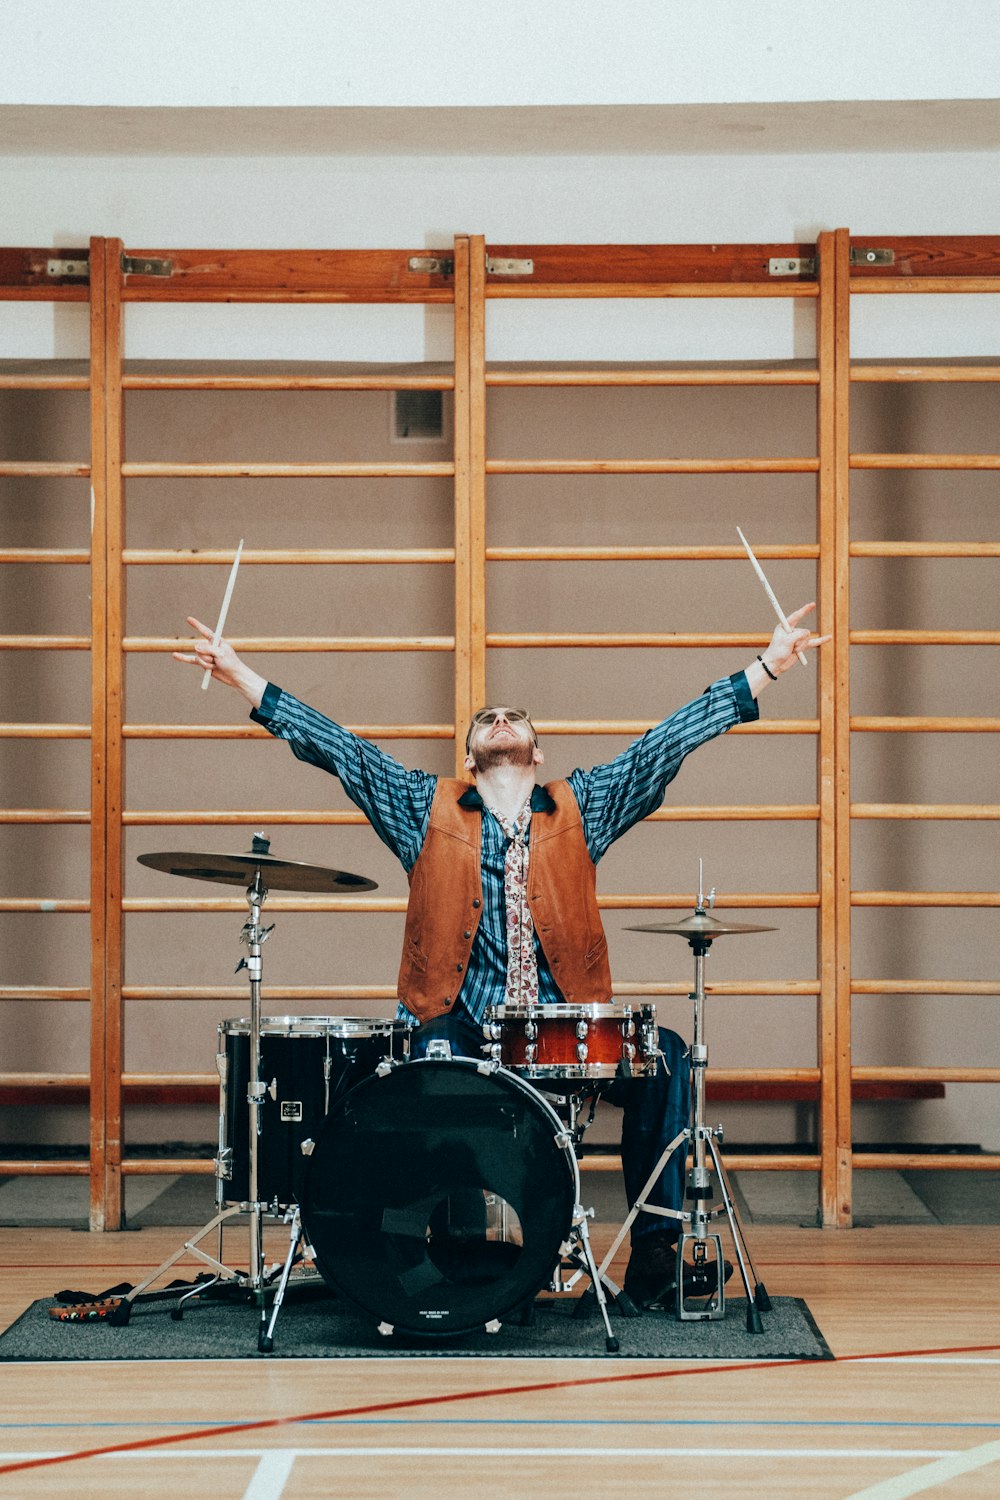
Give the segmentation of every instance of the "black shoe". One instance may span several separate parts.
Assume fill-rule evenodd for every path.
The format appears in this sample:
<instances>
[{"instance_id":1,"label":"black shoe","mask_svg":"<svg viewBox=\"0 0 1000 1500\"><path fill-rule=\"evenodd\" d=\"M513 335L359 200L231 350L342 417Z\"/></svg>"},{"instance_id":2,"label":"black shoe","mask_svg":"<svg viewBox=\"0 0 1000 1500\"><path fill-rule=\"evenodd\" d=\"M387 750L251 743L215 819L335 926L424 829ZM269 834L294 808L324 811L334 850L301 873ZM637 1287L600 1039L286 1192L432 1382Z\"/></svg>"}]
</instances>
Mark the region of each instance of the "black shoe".
<instances>
[{"instance_id":1,"label":"black shoe","mask_svg":"<svg viewBox=\"0 0 1000 1500\"><path fill-rule=\"evenodd\" d=\"M676 1297L677 1241L667 1234L654 1231L641 1236L634 1244L624 1279L623 1290L636 1304L647 1308L672 1303ZM718 1265L714 1258L699 1265L685 1263L683 1270L683 1293L685 1298L710 1298L718 1288ZM734 1270L731 1262L723 1261L723 1283L727 1282Z\"/></svg>"}]
</instances>

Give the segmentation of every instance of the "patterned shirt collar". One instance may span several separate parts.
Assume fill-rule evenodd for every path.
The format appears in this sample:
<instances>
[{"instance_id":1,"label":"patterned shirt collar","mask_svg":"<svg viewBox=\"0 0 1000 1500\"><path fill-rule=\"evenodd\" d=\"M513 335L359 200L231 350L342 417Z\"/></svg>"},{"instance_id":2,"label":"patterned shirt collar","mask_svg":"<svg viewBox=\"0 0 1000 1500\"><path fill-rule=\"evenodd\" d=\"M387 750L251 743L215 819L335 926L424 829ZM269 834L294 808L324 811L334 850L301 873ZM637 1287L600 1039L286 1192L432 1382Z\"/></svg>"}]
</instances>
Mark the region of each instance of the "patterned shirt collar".
<instances>
[{"instance_id":1,"label":"patterned shirt collar","mask_svg":"<svg viewBox=\"0 0 1000 1500\"><path fill-rule=\"evenodd\" d=\"M544 786L536 783L533 789L530 800L532 812L553 813L556 808L555 802ZM461 795L458 799L458 804L466 809L483 811L485 805L481 796L474 785L470 785Z\"/></svg>"}]
</instances>

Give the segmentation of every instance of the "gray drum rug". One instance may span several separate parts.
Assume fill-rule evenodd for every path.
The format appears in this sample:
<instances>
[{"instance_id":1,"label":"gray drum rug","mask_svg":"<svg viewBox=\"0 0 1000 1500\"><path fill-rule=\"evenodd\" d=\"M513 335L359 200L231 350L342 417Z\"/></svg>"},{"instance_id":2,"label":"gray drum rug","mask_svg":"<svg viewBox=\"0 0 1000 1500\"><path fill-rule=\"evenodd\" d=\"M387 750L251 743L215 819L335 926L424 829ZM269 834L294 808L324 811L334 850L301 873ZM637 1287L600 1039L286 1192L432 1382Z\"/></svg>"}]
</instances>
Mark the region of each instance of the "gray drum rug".
<instances>
[{"instance_id":1,"label":"gray drum rug","mask_svg":"<svg viewBox=\"0 0 1000 1500\"><path fill-rule=\"evenodd\" d=\"M762 1315L763 1333L750 1335L746 1328L746 1303L741 1297L728 1300L723 1321L682 1322L660 1311L626 1319L610 1309L613 1332L621 1344L618 1353L606 1354L603 1323L596 1307L585 1317L573 1317L575 1300L567 1297L539 1301L529 1324L505 1323L497 1333L478 1332L453 1339L430 1339L407 1335L380 1336L374 1319L352 1309L325 1290L291 1295L282 1307L275 1330L273 1354L257 1353L258 1310L249 1304L206 1300L190 1304L179 1321L173 1319L164 1303L136 1307L127 1326L117 1328L104 1321L62 1323L48 1316L53 1299L35 1301L0 1338L0 1361L262 1359L272 1358L466 1357L656 1359L833 1359L832 1353L802 1299L774 1297L772 1311Z\"/></svg>"}]
</instances>

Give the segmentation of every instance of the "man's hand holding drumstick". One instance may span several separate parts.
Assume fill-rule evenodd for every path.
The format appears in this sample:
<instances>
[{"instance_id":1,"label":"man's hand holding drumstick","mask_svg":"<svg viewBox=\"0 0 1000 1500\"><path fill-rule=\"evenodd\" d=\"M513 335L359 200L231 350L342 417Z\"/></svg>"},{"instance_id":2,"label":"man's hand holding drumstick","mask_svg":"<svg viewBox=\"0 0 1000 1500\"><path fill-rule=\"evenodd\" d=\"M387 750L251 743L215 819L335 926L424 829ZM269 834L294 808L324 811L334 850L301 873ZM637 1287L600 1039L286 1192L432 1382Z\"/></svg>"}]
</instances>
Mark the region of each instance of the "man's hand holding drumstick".
<instances>
[{"instance_id":1,"label":"man's hand holding drumstick","mask_svg":"<svg viewBox=\"0 0 1000 1500\"><path fill-rule=\"evenodd\" d=\"M268 681L245 665L225 639L216 640L212 629L194 617L187 617L187 623L205 639L193 643L192 652L173 652L174 659L194 665L211 674L213 680L235 688L256 708L260 707Z\"/></svg>"}]
</instances>

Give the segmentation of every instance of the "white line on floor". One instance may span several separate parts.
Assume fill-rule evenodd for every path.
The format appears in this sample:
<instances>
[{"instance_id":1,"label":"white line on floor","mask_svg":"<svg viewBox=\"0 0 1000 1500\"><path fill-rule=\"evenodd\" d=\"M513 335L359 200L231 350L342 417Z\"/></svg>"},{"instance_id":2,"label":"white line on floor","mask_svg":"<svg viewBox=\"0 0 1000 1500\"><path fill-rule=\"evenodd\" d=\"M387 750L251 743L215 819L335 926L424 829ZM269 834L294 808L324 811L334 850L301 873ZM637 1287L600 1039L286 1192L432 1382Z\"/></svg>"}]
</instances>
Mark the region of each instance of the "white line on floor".
<instances>
[{"instance_id":1,"label":"white line on floor","mask_svg":"<svg viewBox=\"0 0 1000 1500\"><path fill-rule=\"evenodd\" d=\"M230 1448L180 1450L175 1447L110 1453L96 1456L118 1460L262 1458L276 1452L291 1460L302 1458L426 1458L581 1457L614 1459L644 1457L669 1458L673 1457L810 1458L962 1459L970 1450L905 1448L803 1447L792 1448L680 1446L668 1447L591 1447L505 1446L420 1446L319 1447L275 1450ZM25 1452L0 1454L0 1461L11 1463L47 1458L73 1457L64 1450L59 1452Z\"/></svg>"},{"instance_id":2,"label":"white line on floor","mask_svg":"<svg viewBox=\"0 0 1000 1500\"><path fill-rule=\"evenodd\" d=\"M959 1475L969 1473L1000 1460L1000 1442L994 1442L953 1454L911 1472L857 1491L849 1500L902 1500L945 1483Z\"/></svg>"},{"instance_id":3,"label":"white line on floor","mask_svg":"<svg viewBox=\"0 0 1000 1500\"><path fill-rule=\"evenodd\" d=\"M243 1500L280 1500L298 1454L292 1450L273 1450L262 1455L255 1472L243 1495Z\"/></svg>"}]
</instances>

